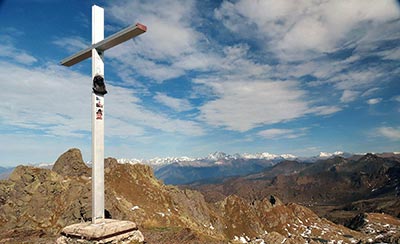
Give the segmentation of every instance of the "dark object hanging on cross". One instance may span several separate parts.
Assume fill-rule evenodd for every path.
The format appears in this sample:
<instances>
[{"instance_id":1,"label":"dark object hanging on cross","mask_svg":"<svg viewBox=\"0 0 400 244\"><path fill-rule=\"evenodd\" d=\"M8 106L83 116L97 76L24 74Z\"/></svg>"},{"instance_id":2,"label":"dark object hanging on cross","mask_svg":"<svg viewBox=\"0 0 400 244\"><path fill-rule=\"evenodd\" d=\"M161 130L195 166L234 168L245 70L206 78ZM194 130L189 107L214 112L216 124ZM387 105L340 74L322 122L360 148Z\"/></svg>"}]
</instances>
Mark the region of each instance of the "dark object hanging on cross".
<instances>
[{"instance_id":1,"label":"dark object hanging on cross","mask_svg":"<svg viewBox=\"0 0 400 244\"><path fill-rule=\"evenodd\" d=\"M93 92L97 95L103 95L107 94L106 86L105 85L104 78L100 75L96 75L93 79Z\"/></svg>"}]
</instances>

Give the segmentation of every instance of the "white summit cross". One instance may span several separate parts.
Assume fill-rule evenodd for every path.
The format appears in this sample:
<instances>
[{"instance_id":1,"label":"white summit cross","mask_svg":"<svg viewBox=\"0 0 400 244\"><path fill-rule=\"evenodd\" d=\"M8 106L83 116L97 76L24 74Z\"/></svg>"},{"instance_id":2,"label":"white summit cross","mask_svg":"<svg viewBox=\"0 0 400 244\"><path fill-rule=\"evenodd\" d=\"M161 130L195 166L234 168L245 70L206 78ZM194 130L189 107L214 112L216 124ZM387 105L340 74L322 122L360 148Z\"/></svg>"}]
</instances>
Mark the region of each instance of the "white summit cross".
<instances>
[{"instance_id":1,"label":"white summit cross","mask_svg":"<svg viewBox=\"0 0 400 244\"><path fill-rule=\"evenodd\" d=\"M146 32L146 26L139 24L130 26L104 39L104 9L93 4L92 9L92 45L85 49L61 61L61 65L69 67L86 59L92 56L92 78L93 82L92 103L92 191L92 224L100 223L105 219L104 212L104 117L105 113L104 96L107 92L105 87L104 78L104 51L141 34Z\"/></svg>"}]
</instances>

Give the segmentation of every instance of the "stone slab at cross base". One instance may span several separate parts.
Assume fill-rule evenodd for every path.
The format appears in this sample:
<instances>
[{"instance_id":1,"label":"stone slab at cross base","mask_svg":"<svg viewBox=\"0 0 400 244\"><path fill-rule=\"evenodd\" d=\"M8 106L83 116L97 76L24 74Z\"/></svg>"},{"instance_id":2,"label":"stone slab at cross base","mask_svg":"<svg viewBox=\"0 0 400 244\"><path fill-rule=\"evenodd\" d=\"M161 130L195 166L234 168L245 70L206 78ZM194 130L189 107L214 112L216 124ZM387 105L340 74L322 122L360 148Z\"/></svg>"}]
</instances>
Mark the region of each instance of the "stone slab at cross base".
<instances>
[{"instance_id":1,"label":"stone slab at cross base","mask_svg":"<svg viewBox=\"0 0 400 244\"><path fill-rule=\"evenodd\" d=\"M101 223L97 224L93 224L89 222L75 224L65 227L61 232L61 237L58 238L56 244L88 244L113 243L127 244L140 243L144 243L144 238L142 234L138 229L136 223L129 221L124 221L108 219L104 219Z\"/></svg>"}]
</instances>

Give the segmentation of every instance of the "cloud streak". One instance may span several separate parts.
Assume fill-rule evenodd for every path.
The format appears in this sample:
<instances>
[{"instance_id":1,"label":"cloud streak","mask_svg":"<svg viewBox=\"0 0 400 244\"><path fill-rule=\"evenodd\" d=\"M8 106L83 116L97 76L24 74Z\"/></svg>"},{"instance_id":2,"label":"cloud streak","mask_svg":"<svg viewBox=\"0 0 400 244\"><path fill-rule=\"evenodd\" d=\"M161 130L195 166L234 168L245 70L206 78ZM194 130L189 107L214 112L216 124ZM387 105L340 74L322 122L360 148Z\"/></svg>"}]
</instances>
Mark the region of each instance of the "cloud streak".
<instances>
[{"instance_id":1,"label":"cloud streak","mask_svg":"<svg viewBox=\"0 0 400 244\"><path fill-rule=\"evenodd\" d=\"M154 98L155 100L164 105L171 108L176 111L179 112L185 111L193 109L189 101L182 99L174 98L161 93L156 93L155 97Z\"/></svg>"},{"instance_id":2,"label":"cloud streak","mask_svg":"<svg viewBox=\"0 0 400 244\"><path fill-rule=\"evenodd\" d=\"M377 130L378 135L385 137L391 140L396 140L396 141L400 140L400 127L379 127Z\"/></svg>"},{"instance_id":3,"label":"cloud streak","mask_svg":"<svg viewBox=\"0 0 400 244\"><path fill-rule=\"evenodd\" d=\"M288 139L292 139L297 138L306 134L305 131L308 129L304 128L298 130L292 129L282 129L274 128L272 129L263 130L257 133L258 135L267 139L279 139L283 138Z\"/></svg>"},{"instance_id":4,"label":"cloud streak","mask_svg":"<svg viewBox=\"0 0 400 244\"><path fill-rule=\"evenodd\" d=\"M34 56L33 56L29 54L25 51L20 50L15 47L10 43L2 43L2 45L0 45L0 57L7 58L9 58L20 64L31 65L38 61L37 60Z\"/></svg>"}]
</instances>

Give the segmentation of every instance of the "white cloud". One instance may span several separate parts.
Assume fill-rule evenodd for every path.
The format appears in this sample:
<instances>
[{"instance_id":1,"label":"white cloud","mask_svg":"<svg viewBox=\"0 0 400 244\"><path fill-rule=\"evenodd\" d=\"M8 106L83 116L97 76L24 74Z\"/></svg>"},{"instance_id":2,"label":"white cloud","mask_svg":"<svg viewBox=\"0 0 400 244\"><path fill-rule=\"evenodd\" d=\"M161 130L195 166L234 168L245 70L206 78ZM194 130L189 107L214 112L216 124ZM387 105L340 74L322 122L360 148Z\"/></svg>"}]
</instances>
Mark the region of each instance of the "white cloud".
<instances>
[{"instance_id":1,"label":"white cloud","mask_svg":"<svg viewBox=\"0 0 400 244\"><path fill-rule=\"evenodd\" d=\"M315 107L311 107L308 111L308 113L313 113L317 115L330 115L342 110L340 107L334 106L313 106Z\"/></svg>"},{"instance_id":2,"label":"white cloud","mask_svg":"<svg viewBox=\"0 0 400 244\"><path fill-rule=\"evenodd\" d=\"M159 59L172 58L180 56L185 53L189 53L193 51L193 46L196 42L199 34L190 25L194 12L194 1L182 1L168 0L160 2L138 1L120 1L114 4L107 9L112 17L126 25L135 22L140 22L148 27L145 40L135 42L138 48L137 52L143 55Z\"/></svg>"},{"instance_id":3,"label":"white cloud","mask_svg":"<svg viewBox=\"0 0 400 244\"><path fill-rule=\"evenodd\" d=\"M400 95L396 95L398 96L394 96L392 99L395 101L400 102Z\"/></svg>"},{"instance_id":4,"label":"white cloud","mask_svg":"<svg viewBox=\"0 0 400 244\"><path fill-rule=\"evenodd\" d=\"M29 69L10 64L2 63L0 67L0 80L2 84L4 109L0 110L0 117L9 124L14 126L31 129L48 130L49 133L53 135L67 134L77 136L82 136L81 134L74 132L80 130L87 131L89 126L89 121L90 115L86 117L81 111L90 111L90 96L86 94L84 87L85 82L85 77L80 75L66 72L59 67L51 66L44 69L40 68L33 69ZM64 126L68 127L67 131Z\"/></svg>"},{"instance_id":5,"label":"white cloud","mask_svg":"<svg viewBox=\"0 0 400 244\"><path fill-rule=\"evenodd\" d=\"M293 81L262 81L236 80L230 79L229 81L223 82L217 80L213 81L209 80L205 81L198 80L197 82L204 82L205 85L212 87L218 98L212 101L208 102L200 108L201 113L200 118L211 125L225 127L231 130L244 131L266 124L272 124L301 117L308 113L309 105L304 99L305 92L298 88L297 82Z\"/></svg>"},{"instance_id":6,"label":"white cloud","mask_svg":"<svg viewBox=\"0 0 400 244\"><path fill-rule=\"evenodd\" d=\"M371 88L362 93L361 97L362 95L362 97L366 97L370 96L375 93L375 92L380 90L380 88L378 88L374 87L376 88Z\"/></svg>"},{"instance_id":7,"label":"white cloud","mask_svg":"<svg viewBox=\"0 0 400 244\"><path fill-rule=\"evenodd\" d=\"M372 98L368 100L367 99L367 103L370 105L374 105L379 103L383 100L380 98Z\"/></svg>"},{"instance_id":8,"label":"white cloud","mask_svg":"<svg viewBox=\"0 0 400 244\"><path fill-rule=\"evenodd\" d=\"M66 37L64 38L58 39L53 41L53 45L54 44L67 50L67 51L72 53L83 50L91 45L91 42L88 42L83 39L84 38L78 37Z\"/></svg>"},{"instance_id":9,"label":"white cloud","mask_svg":"<svg viewBox=\"0 0 400 244\"><path fill-rule=\"evenodd\" d=\"M346 103L356 100L358 95L359 95L359 92L354 91L350 90L344 90L342 95L340 99L341 102Z\"/></svg>"},{"instance_id":10,"label":"white cloud","mask_svg":"<svg viewBox=\"0 0 400 244\"><path fill-rule=\"evenodd\" d=\"M21 64L31 65L32 64L38 61L37 60L37 59L31 55L24 51L18 49L13 46L12 44L8 43L2 43L0 46L0 57L4 57L9 58Z\"/></svg>"},{"instance_id":11,"label":"white cloud","mask_svg":"<svg viewBox=\"0 0 400 244\"><path fill-rule=\"evenodd\" d=\"M311 114L316 115L326 115L334 113L342 109L335 106L323 105L317 105L308 95L306 91L301 88L300 82L293 80L279 80L270 78L272 69L269 65L257 63L248 58L249 47L246 45L236 45L223 48L224 55L221 60L215 67L215 72L193 80L197 84L210 88L211 96L211 100L206 102L200 108L200 114L199 119L213 126L221 127L242 132L267 124L272 124L295 119Z\"/></svg>"},{"instance_id":12,"label":"white cloud","mask_svg":"<svg viewBox=\"0 0 400 244\"><path fill-rule=\"evenodd\" d=\"M331 80L336 82L335 87L336 85L336 88L345 90L348 89L357 89L368 88L374 85L376 85L376 81L380 79L381 77L385 76L385 73L377 69L372 69L371 67L371 69L359 71L354 71L352 72L339 74L334 78Z\"/></svg>"},{"instance_id":13,"label":"white cloud","mask_svg":"<svg viewBox=\"0 0 400 244\"><path fill-rule=\"evenodd\" d=\"M272 128L274 129L269 129L261 131L257 134L265 138L269 139L286 138L291 139L306 135L305 134L305 130L307 129L294 130L292 129L282 129Z\"/></svg>"},{"instance_id":14,"label":"white cloud","mask_svg":"<svg viewBox=\"0 0 400 244\"><path fill-rule=\"evenodd\" d=\"M400 127L381 127L377 129L378 136L379 135L385 137L392 140L400 140Z\"/></svg>"},{"instance_id":15,"label":"white cloud","mask_svg":"<svg viewBox=\"0 0 400 244\"><path fill-rule=\"evenodd\" d=\"M120 46L115 49L111 49L107 54L107 57L113 57L117 59L120 63L113 65L115 67L119 70L118 74L121 78L129 80L132 75L139 74L146 77L149 77L155 81L160 83L166 80L178 77L185 73L183 69L176 67L174 67L169 64L161 64L143 57L138 57L134 54L130 53L130 51L126 51L125 53L119 53L118 51L124 47ZM133 50L132 48L127 50Z\"/></svg>"},{"instance_id":16,"label":"white cloud","mask_svg":"<svg viewBox=\"0 0 400 244\"><path fill-rule=\"evenodd\" d=\"M356 0L351 1L343 0L317 1L298 0L280 1L266 0L262 1L240 0L234 3L224 1L215 12L216 18L222 21L226 27L248 39L259 36L261 41L267 39L266 45L283 59L292 59L303 58L317 53L334 51L339 45L353 41L357 41L364 36L379 29L379 24L396 19L399 15L398 7L396 1ZM362 24L369 22L369 30Z\"/></svg>"},{"instance_id":17,"label":"white cloud","mask_svg":"<svg viewBox=\"0 0 400 244\"><path fill-rule=\"evenodd\" d=\"M171 97L161 93L156 93L156 96L155 94L154 99L162 104L166 105L166 106L171 108L178 112L180 112L190 110L192 109L190 102L184 99L180 99Z\"/></svg>"},{"instance_id":18,"label":"white cloud","mask_svg":"<svg viewBox=\"0 0 400 244\"><path fill-rule=\"evenodd\" d=\"M208 59L213 60L206 55L202 55L198 48L201 41L205 39L191 24L195 16L195 6L193 1L184 1L168 0L163 2L140 1L121 1L110 6L108 10L111 16L119 22L125 25L130 24L135 20L142 23L148 27L147 32L142 36L137 38L132 41L117 47L109 51L107 55L114 58L123 64L127 64L121 72L129 71L130 67L135 67L137 73L150 78L158 82L178 77L184 74L186 70L211 67L212 64L208 64Z\"/></svg>"}]
</instances>

